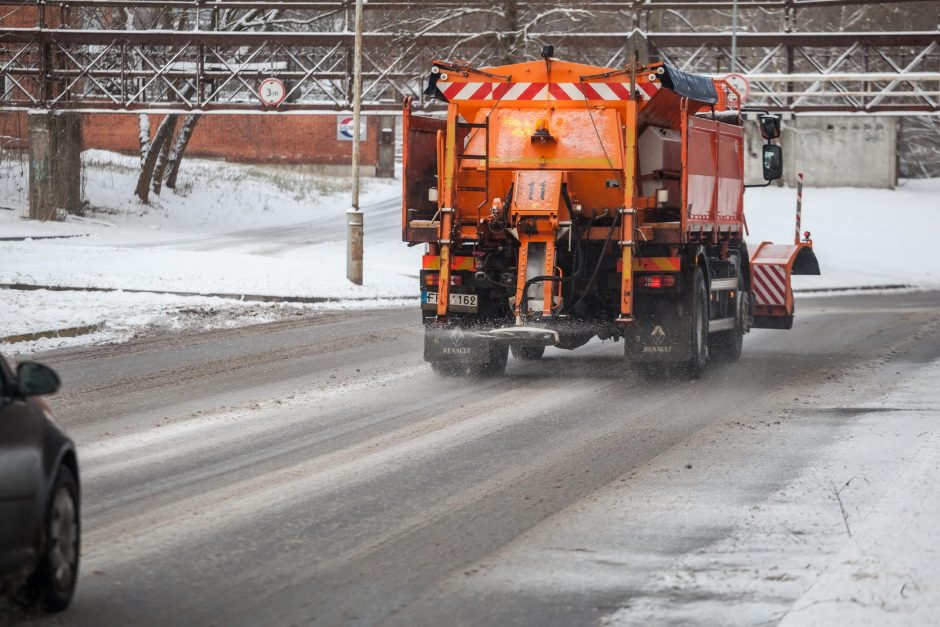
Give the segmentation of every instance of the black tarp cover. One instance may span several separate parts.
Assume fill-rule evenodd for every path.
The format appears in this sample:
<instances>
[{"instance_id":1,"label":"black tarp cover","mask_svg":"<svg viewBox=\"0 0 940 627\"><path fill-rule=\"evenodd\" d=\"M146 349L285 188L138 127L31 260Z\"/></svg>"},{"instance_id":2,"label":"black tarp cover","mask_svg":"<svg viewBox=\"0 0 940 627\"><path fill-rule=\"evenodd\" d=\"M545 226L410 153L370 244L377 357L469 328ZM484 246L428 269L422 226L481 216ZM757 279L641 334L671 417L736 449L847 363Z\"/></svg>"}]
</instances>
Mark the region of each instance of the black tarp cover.
<instances>
[{"instance_id":1,"label":"black tarp cover","mask_svg":"<svg viewBox=\"0 0 940 627\"><path fill-rule=\"evenodd\" d=\"M713 81L707 77L686 73L664 63L665 72L660 79L663 86L673 91L677 94L706 104L715 104L719 101Z\"/></svg>"}]
</instances>

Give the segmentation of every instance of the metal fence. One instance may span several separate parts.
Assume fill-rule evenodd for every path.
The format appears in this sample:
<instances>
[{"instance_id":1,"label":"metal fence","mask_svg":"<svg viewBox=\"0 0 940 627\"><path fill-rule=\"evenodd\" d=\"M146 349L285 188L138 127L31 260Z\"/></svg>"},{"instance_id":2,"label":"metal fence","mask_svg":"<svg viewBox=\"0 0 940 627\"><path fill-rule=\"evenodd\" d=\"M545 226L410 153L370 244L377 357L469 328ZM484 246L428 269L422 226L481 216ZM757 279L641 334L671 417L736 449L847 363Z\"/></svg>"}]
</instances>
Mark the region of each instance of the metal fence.
<instances>
[{"instance_id":1,"label":"metal fence","mask_svg":"<svg viewBox=\"0 0 940 627\"><path fill-rule=\"evenodd\" d=\"M506 0L494 3L369 1L363 55L364 109L391 112L407 96L427 110L440 105L421 95L427 70L433 58L462 58L479 67L535 56L542 44L554 44L561 58L605 66L624 65L635 51L643 58L659 58L688 71L720 75L736 70L750 79L749 104L779 111L803 112L924 114L940 112L940 30L923 28L932 3L906 2L914 13L897 25L919 26L920 30L874 30L867 27L888 23L883 19L853 24L857 30L825 31L820 28L837 26L834 10L879 13L883 4L869 1L783 0L772 2L740 2L739 32L729 31L731 2L594 2L566 3ZM146 0L81 0L0 3L0 107L193 112L334 111L350 109L353 38L349 2L235 1L153 2ZM264 106L258 95L259 82L272 76L285 81L288 97L274 108Z\"/></svg>"}]
</instances>

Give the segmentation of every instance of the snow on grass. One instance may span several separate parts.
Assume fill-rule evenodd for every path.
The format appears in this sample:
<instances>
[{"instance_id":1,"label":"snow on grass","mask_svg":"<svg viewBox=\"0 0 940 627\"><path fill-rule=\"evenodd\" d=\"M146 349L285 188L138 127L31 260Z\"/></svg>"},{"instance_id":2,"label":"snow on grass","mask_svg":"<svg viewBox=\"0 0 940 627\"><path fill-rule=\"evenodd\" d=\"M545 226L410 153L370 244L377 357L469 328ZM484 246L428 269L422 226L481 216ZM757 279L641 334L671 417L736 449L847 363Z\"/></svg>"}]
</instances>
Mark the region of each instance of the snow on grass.
<instances>
[{"instance_id":1,"label":"snow on grass","mask_svg":"<svg viewBox=\"0 0 940 627\"><path fill-rule=\"evenodd\" d=\"M151 194L150 205L142 205L133 193L140 167L137 158L99 150L90 150L83 153L83 164L86 173L85 196L93 212L113 215L116 223L124 225L149 225L181 231L191 227L209 233L290 224L345 212L349 207L350 180L346 177L314 175L288 166L247 165L202 159L184 160L176 190L166 190L159 196ZM376 198L384 198L400 189L400 181L363 179L363 198L365 205Z\"/></svg>"},{"instance_id":2,"label":"snow on grass","mask_svg":"<svg viewBox=\"0 0 940 627\"><path fill-rule=\"evenodd\" d=\"M15 261L0 266L0 282L82 287L159 290L201 293L234 293L291 296L358 298L400 297L413 295L420 263L421 248L408 248L399 241L397 200L400 196L400 180L365 179L361 205L366 215L365 286L354 286L346 280L346 217L350 180L346 177L318 176L290 170L199 160L187 160L178 191L167 190L149 206L140 204L133 194L138 164L135 158L98 151L88 151L83 155L86 175L85 194L95 217L63 223L42 223L18 220L14 212L0 212L0 237L20 236L81 235L85 237L0 243L0 255ZM371 209L380 204L383 213L375 226ZM389 225L389 213L393 213L395 228L381 228Z\"/></svg>"},{"instance_id":3,"label":"snow on grass","mask_svg":"<svg viewBox=\"0 0 940 627\"><path fill-rule=\"evenodd\" d=\"M29 168L5 169L0 180L0 192L13 208L0 211L0 238L33 238L22 241L0 241L0 283L184 292L188 293L284 296L341 299L327 304L292 305L303 310L414 304L421 248L409 248L400 242L400 180L363 179L361 206L366 216L365 285L355 286L346 280L346 213L349 208L350 178L318 175L291 168L242 165L206 160L187 160L180 172L180 188L152 197L150 205L141 204L133 195L139 163L138 159L102 151L84 152L84 195L90 207L85 216L47 224L21 219L27 210L25 195L18 192ZM262 321L257 312L264 309L271 320L286 314L271 305L175 296L116 293L17 292L0 291L1 337L99 323L116 340L127 338L130 328L173 327L180 311L195 307L210 307L216 314L207 318L206 326L236 320L242 323ZM67 345L102 340L100 335L40 342L34 346Z\"/></svg>"},{"instance_id":4,"label":"snow on grass","mask_svg":"<svg viewBox=\"0 0 940 627\"><path fill-rule=\"evenodd\" d=\"M896 189L804 188L802 230L811 232L822 276L794 276L794 289L834 288L896 284L905 284L926 287L940 287L940 258L935 253L935 233L940 224L940 179L914 179L902 181ZM745 208L749 231L749 247L752 252L761 241L792 242L794 234L796 190L787 188L769 187L748 189L745 195Z\"/></svg>"}]
</instances>

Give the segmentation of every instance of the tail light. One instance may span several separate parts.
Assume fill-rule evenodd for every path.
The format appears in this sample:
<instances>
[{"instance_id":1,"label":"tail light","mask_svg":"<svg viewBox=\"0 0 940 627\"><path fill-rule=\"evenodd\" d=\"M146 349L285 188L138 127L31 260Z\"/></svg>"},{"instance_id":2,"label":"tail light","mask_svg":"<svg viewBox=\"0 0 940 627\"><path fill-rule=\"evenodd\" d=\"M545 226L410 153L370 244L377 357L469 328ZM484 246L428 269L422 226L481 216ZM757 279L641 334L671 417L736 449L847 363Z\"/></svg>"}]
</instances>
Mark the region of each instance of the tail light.
<instances>
[{"instance_id":1,"label":"tail light","mask_svg":"<svg viewBox=\"0 0 940 627\"><path fill-rule=\"evenodd\" d=\"M440 281L440 276L438 272L426 272L424 275L424 285L430 287L435 287L439 285ZM463 282L463 276L459 274L452 274L450 278L450 286L462 286Z\"/></svg>"},{"instance_id":2,"label":"tail light","mask_svg":"<svg viewBox=\"0 0 940 627\"><path fill-rule=\"evenodd\" d=\"M640 280L640 286L645 288L654 289L660 289L674 287L676 284L676 274L664 274L662 275L649 275L643 276Z\"/></svg>"}]
</instances>

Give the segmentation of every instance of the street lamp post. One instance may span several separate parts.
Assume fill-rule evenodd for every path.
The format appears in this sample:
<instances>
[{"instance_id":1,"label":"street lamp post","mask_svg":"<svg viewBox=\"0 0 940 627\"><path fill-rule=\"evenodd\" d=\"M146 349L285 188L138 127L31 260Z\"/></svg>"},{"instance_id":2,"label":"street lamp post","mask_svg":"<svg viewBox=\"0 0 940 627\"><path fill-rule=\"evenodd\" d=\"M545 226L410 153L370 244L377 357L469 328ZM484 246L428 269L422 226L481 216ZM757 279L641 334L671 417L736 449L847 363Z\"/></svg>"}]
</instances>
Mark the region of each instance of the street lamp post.
<instances>
[{"instance_id":1,"label":"street lamp post","mask_svg":"<svg viewBox=\"0 0 940 627\"><path fill-rule=\"evenodd\" d=\"M347 213L347 279L358 286L363 284L363 215L359 208L360 179L361 93L362 89L361 68L362 44L363 0L356 0L355 9L355 28L353 74L353 116L351 209Z\"/></svg>"},{"instance_id":2,"label":"street lamp post","mask_svg":"<svg viewBox=\"0 0 940 627\"><path fill-rule=\"evenodd\" d=\"M737 14L738 4L737 0L734 0L732 12L732 29L731 52L730 72L735 74L737 61L736 57L737 53L736 39L737 31Z\"/></svg>"}]
</instances>

